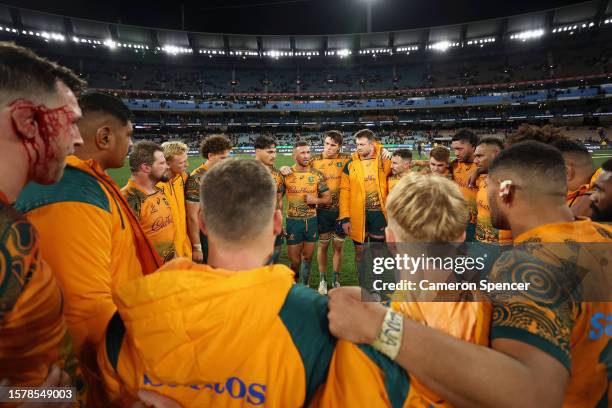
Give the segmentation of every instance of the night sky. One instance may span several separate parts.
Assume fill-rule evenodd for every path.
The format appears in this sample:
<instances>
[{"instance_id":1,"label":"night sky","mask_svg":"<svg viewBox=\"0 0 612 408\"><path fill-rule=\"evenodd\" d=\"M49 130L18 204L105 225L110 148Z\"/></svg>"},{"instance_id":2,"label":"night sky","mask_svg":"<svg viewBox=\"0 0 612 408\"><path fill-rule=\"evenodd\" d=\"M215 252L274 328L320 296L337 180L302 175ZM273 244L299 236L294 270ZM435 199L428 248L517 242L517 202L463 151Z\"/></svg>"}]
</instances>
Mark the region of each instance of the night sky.
<instances>
[{"instance_id":1,"label":"night sky","mask_svg":"<svg viewBox=\"0 0 612 408\"><path fill-rule=\"evenodd\" d=\"M77 17L119 23L171 29L183 29L191 31L250 34L285 34L289 35L308 34L332 34L366 32L366 0L213 0L156 2L130 1L107 0L101 1L66 1L0 0L3 4ZM505 0L481 1L471 0L372 0L372 31L388 31L459 23L524 13L580 3L576 0ZM184 10L184 20L182 19L181 4Z\"/></svg>"}]
</instances>

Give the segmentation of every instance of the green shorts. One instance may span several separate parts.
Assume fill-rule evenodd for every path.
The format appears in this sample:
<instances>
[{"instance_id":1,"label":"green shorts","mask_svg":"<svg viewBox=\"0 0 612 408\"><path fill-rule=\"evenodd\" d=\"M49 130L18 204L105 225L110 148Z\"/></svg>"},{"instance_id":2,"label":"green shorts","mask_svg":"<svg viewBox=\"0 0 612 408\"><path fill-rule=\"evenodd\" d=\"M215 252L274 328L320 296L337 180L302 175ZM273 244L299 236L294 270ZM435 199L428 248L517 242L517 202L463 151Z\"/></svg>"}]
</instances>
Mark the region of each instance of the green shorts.
<instances>
[{"instance_id":1,"label":"green shorts","mask_svg":"<svg viewBox=\"0 0 612 408\"><path fill-rule=\"evenodd\" d=\"M366 210L366 234L370 235L383 236L385 235L385 229L387 225L386 219L382 211L378 210Z\"/></svg>"},{"instance_id":2,"label":"green shorts","mask_svg":"<svg viewBox=\"0 0 612 408\"><path fill-rule=\"evenodd\" d=\"M317 209L318 230L319 234L324 234L336 231L335 230L335 223L338 218L339 214L339 210L331 210Z\"/></svg>"},{"instance_id":3,"label":"green shorts","mask_svg":"<svg viewBox=\"0 0 612 408\"><path fill-rule=\"evenodd\" d=\"M318 239L318 231L317 216L307 218L287 218L286 221L287 245L295 245L304 242L316 242Z\"/></svg>"}]
</instances>

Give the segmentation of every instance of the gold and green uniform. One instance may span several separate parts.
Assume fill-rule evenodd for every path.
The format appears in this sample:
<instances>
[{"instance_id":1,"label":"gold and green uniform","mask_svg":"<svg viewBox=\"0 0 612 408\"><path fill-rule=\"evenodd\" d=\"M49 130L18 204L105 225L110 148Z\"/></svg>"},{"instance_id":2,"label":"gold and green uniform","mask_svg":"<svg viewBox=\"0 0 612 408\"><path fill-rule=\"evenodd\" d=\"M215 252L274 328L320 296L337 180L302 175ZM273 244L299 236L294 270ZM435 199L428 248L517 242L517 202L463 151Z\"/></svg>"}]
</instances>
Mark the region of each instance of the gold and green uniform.
<instances>
[{"instance_id":1,"label":"gold and green uniform","mask_svg":"<svg viewBox=\"0 0 612 408\"><path fill-rule=\"evenodd\" d=\"M469 213L469 220L467 228L466 241L473 241L475 236L475 230L477 215L476 203L477 189L476 187L469 187L469 180L473 172L476 171L476 165L472 162L462 162L456 159L451 162L450 168L453 180L457 185L462 193L468 205Z\"/></svg>"},{"instance_id":2,"label":"gold and green uniform","mask_svg":"<svg viewBox=\"0 0 612 408\"><path fill-rule=\"evenodd\" d=\"M476 201L477 207L476 240L482 242L490 244L497 244L504 245L512 243L512 235L510 230L502 230L492 227L491 213L487 195L487 174L482 174L477 181L478 192Z\"/></svg>"},{"instance_id":3,"label":"gold and green uniform","mask_svg":"<svg viewBox=\"0 0 612 408\"><path fill-rule=\"evenodd\" d=\"M287 245L298 244L305 241L309 242L313 242L318 239L317 214L315 205L308 205L305 198L308 194L318 196L329 190L323 174L319 171L312 167L302 171L293 166L291 174L285 177L285 191L287 199L287 217L286 221L287 229Z\"/></svg>"},{"instance_id":4,"label":"gold and green uniform","mask_svg":"<svg viewBox=\"0 0 612 408\"><path fill-rule=\"evenodd\" d=\"M156 251L163 261L167 262L176 256L176 252L174 244L175 232L175 227L172 215L172 209L167 198L161 189L155 187L155 191L151 194L147 194L144 190L130 179L127 184L121 191L131 209L138 219L147 237L153 245Z\"/></svg>"},{"instance_id":5,"label":"gold and green uniform","mask_svg":"<svg viewBox=\"0 0 612 408\"><path fill-rule=\"evenodd\" d=\"M563 407L610 407L612 393L612 336L610 323L612 319L612 302L591 302L583 300L582 291L571 288L572 282L578 282L586 276L579 276L584 270L591 274L596 273L606 276L609 271L609 250L599 251L603 244L612 244L612 230L610 226L593 222L589 219L583 218L576 221L543 225L514 237L515 246L520 245L521 250L504 252L494 265L493 276L502 282L531 282L536 288L525 293L521 292L494 303L491 336L493 340L502 338L516 340L540 349L559 361L568 371L570 379L565 392Z\"/></svg>"}]
</instances>

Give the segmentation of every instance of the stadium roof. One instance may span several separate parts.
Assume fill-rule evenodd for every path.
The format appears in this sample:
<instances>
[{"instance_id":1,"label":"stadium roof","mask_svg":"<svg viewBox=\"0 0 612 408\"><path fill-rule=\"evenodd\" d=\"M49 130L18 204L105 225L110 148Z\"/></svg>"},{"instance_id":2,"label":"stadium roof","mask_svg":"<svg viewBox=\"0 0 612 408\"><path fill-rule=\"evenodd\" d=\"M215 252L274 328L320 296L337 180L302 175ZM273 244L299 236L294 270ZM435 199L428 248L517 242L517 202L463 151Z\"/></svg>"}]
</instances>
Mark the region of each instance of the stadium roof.
<instances>
[{"instance_id":1,"label":"stadium roof","mask_svg":"<svg viewBox=\"0 0 612 408\"><path fill-rule=\"evenodd\" d=\"M0 5L0 25L28 33L51 33L78 41L98 41L94 44L128 45L156 49L168 49L175 53L183 52L210 53L214 51L228 55L233 52L241 52L233 55L267 55L275 57L293 55L333 55L345 56L354 53L380 53L409 52L413 50L426 48L443 50L456 45L484 44L505 39L518 39L523 40L563 30L578 30L603 24L612 13L612 0L594 0L588 2L542 11L494 19L461 24L385 32L332 35L299 35L291 36L245 35L183 31L124 25L69 17Z\"/></svg>"}]
</instances>

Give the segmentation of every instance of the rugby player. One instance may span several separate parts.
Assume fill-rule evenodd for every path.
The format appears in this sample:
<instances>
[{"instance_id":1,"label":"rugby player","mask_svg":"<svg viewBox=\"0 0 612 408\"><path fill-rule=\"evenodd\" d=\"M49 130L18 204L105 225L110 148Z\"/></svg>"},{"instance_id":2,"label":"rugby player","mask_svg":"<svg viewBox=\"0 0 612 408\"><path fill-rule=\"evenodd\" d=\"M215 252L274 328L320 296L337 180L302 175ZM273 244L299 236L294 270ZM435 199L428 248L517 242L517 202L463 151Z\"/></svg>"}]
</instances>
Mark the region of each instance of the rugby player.
<instances>
[{"instance_id":1,"label":"rugby player","mask_svg":"<svg viewBox=\"0 0 612 408\"><path fill-rule=\"evenodd\" d=\"M169 178L169 169L162 148L157 143L149 141L140 141L134 145L129 158L129 163L131 175L126 185L121 192L132 210L140 222L147 237L152 243L163 262L167 262L177 256L174 244L175 232L175 227L172 215L172 209L164 192L155 185L160 182L167 182Z\"/></svg>"},{"instance_id":2,"label":"rugby player","mask_svg":"<svg viewBox=\"0 0 612 408\"><path fill-rule=\"evenodd\" d=\"M163 142L161 146L167 163L170 169L170 176L168 182L158 182L157 187L162 189L170 203L172 211L172 217L175 228L175 234L174 243L177 256L191 258L192 254L192 249L187 230L185 195L185 184L188 177L186 170L188 166L188 146L180 141Z\"/></svg>"},{"instance_id":3,"label":"rugby player","mask_svg":"<svg viewBox=\"0 0 612 408\"><path fill-rule=\"evenodd\" d=\"M276 141L272 138L265 135L261 135L255 139L254 147L255 149L255 157L269 169L276 183L277 189L277 208L282 212L283 208L284 178L280 171L275 167L276 153ZM272 263L277 263L281 252L283 240L283 235L281 232L276 239L274 252L272 258Z\"/></svg>"},{"instance_id":4,"label":"rugby player","mask_svg":"<svg viewBox=\"0 0 612 408\"><path fill-rule=\"evenodd\" d=\"M591 208L593 215L592 219L595 221L605 223L612 223L612 161L610 159L603 163L601 167L602 171L594 182L593 192L590 196L591 204Z\"/></svg>"},{"instance_id":5,"label":"rugby player","mask_svg":"<svg viewBox=\"0 0 612 408\"><path fill-rule=\"evenodd\" d=\"M567 174L568 191L566 199L568 204L575 216L585 216L590 217L592 214L590 206L591 202L589 198L595 182L601 171L600 169L596 171L590 154L587 148L580 144L574 141L566 139L560 139L552 143L553 146L560 150L564 158L566 164Z\"/></svg>"},{"instance_id":6,"label":"rugby player","mask_svg":"<svg viewBox=\"0 0 612 408\"><path fill-rule=\"evenodd\" d=\"M411 163L412 159L412 152L408 149L399 149L394 151L391 159L391 165L392 175L388 179L388 187L389 193L393 188L398 182L401 178L410 172Z\"/></svg>"},{"instance_id":7,"label":"rugby player","mask_svg":"<svg viewBox=\"0 0 612 408\"><path fill-rule=\"evenodd\" d=\"M200 150L201 156L207 161L192 171L185 184L185 194L187 218L187 228L190 241L192 245L192 259L196 262L202 263L206 261L207 250L206 237L200 232L198 222L200 209L199 198L199 192L202 179L207 170L229 156L232 146L228 138L224 135L209 135L201 141Z\"/></svg>"},{"instance_id":8,"label":"rugby player","mask_svg":"<svg viewBox=\"0 0 612 408\"><path fill-rule=\"evenodd\" d=\"M357 266L359 279L363 282L365 272L360 264L363 257L365 248L363 244L367 241L379 243L384 241L384 231L386 224L385 204L388 191L387 180L391 172L391 162L381 156L381 145L375 142L375 135L370 129L364 129L355 133L357 151L353 153L344 168L341 180L339 205L340 209L339 215L344 233L353 240L355 247L355 262Z\"/></svg>"},{"instance_id":9,"label":"rugby player","mask_svg":"<svg viewBox=\"0 0 612 408\"><path fill-rule=\"evenodd\" d=\"M452 175L449 170L450 162L450 150L443 146L436 146L430 150L429 154L430 156L428 161L418 160L412 160L411 167L422 167L416 171L420 174L431 174L440 175L447 178L452 179Z\"/></svg>"},{"instance_id":10,"label":"rugby player","mask_svg":"<svg viewBox=\"0 0 612 408\"><path fill-rule=\"evenodd\" d=\"M326 277L329 243L332 242L333 253L332 260L333 278L332 287L340 287L340 275L345 235L338 222L339 212L339 194L341 175L344 167L350 158L350 155L341 152L343 141L342 131L330 130L323 133L324 151L312 159L312 166L323 174L327 185L333 198L331 204L317 206L317 215L319 235L319 246L317 252L317 257L320 281L318 291L323 295L327 293L327 281ZM285 165L280 171L287 175L291 174L291 168Z\"/></svg>"},{"instance_id":11,"label":"rugby player","mask_svg":"<svg viewBox=\"0 0 612 408\"><path fill-rule=\"evenodd\" d=\"M310 147L307 142L299 141L295 145L293 151L293 158L295 162L290 175L284 177L284 182L287 201L286 231L287 235L287 250L291 268L305 285L309 285L310 270L311 262L318 236L317 206L332 203L332 197L323 174L311 166L311 156Z\"/></svg>"},{"instance_id":12,"label":"rugby player","mask_svg":"<svg viewBox=\"0 0 612 408\"><path fill-rule=\"evenodd\" d=\"M470 185L470 179L476 171L476 166L473 162L474 158L474 153L478 140L478 136L470 130L464 129L459 129L452 138L452 149L454 150L456 158L450 164L450 171L454 181L460 188L468 204L470 215L470 220L467 227L466 234L467 232L466 241L473 241L475 237L476 219L476 200L477 190L476 186Z\"/></svg>"},{"instance_id":13,"label":"rugby player","mask_svg":"<svg viewBox=\"0 0 612 408\"><path fill-rule=\"evenodd\" d=\"M72 349L70 336L63 313L63 298L61 288L52 271L41 257L41 243L35 227L12 205L26 184L31 181L46 185L57 182L63 176L66 157L83 141L76 123L81 119L81 112L75 96L85 85L72 71L42 58L28 50L10 43L0 42L0 143L2 178L0 182L0 221L3 272L0 276L0 378L5 386L78 386L79 400L83 401L85 390Z\"/></svg>"},{"instance_id":14,"label":"rugby player","mask_svg":"<svg viewBox=\"0 0 612 408\"><path fill-rule=\"evenodd\" d=\"M338 220L339 216L339 197L341 174L351 155L341 152L343 141L342 132L335 130L324 131L323 152L319 155L315 156L312 161L312 166L324 175L327 186L330 190L333 201L329 204L324 204L317 206L317 215L319 235L317 254L320 281L318 290L320 294L327 294L327 281L326 277L328 257L328 249L330 241L332 242L332 287L340 287L340 274L342 266L342 260L345 235L339 226Z\"/></svg>"},{"instance_id":15,"label":"rugby player","mask_svg":"<svg viewBox=\"0 0 612 408\"><path fill-rule=\"evenodd\" d=\"M512 243L512 236L510 230L499 230L493 227L491 221L490 207L488 203L487 174L490 163L496 158L503 149L503 144L500 139L493 137L484 137L479 140L474 155L474 160L479 176L475 183L478 189L476 202L477 206L477 217L475 237L476 241L488 244L495 244L506 245Z\"/></svg>"}]
</instances>

